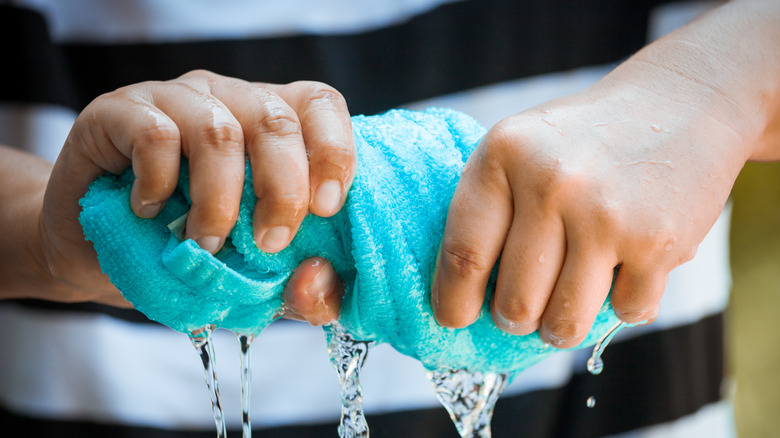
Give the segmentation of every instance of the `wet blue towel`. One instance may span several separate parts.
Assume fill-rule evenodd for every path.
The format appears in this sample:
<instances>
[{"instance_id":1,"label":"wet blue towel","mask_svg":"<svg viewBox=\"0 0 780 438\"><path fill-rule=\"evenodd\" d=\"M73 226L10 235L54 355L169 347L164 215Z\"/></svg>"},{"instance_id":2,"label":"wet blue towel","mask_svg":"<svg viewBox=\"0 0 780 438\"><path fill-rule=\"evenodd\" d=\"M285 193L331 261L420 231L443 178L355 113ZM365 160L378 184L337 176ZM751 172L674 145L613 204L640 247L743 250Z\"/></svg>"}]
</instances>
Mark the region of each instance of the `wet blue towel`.
<instances>
[{"instance_id":1,"label":"wet blue towel","mask_svg":"<svg viewBox=\"0 0 780 438\"><path fill-rule=\"evenodd\" d=\"M186 165L183 170L179 189L156 219L140 219L131 212L129 198L133 176L131 170L118 177L110 175L97 179L81 202L83 212L80 219L87 239L94 243L101 266L125 297L148 317L185 333L209 323L238 332L259 332L277 316L284 284L299 262L314 255L328 258L346 284L340 321L356 338L389 343L400 352L419 359L429 369L444 367L489 371L518 371L556 351L543 344L536 333L526 336L509 335L498 330L491 320L487 304L494 284L491 280L481 318L466 329L445 329L435 322L430 304L430 283L448 205L466 159L487 131L465 114L443 109L430 109L424 112L396 110L377 116L355 116L352 120L358 156L358 171L343 210L329 219L308 215L290 246L276 255L259 251L252 237L252 213L255 203L250 172L246 179L239 217L224 249L214 256L200 249L192 240L181 242L167 225L188 211ZM583 346L592 344L618 320L606 302Z\"/></svg>"}]
</instances>

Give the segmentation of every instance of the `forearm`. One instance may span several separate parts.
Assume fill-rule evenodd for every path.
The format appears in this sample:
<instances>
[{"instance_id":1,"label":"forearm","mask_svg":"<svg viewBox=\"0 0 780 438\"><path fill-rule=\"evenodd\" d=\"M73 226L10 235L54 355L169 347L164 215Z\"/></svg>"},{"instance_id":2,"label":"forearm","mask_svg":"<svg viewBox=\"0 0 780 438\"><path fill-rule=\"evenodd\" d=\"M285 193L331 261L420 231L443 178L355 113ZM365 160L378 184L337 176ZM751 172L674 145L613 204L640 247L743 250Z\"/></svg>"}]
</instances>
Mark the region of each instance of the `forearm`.
<instances>
[{"instance_id":1,"label":"forearm","mask_svg":"<svg viewBox=\"0 0 780 438\"><path fill-rule=\"evenodd\" d=\"M0 187L0 228L4 233L4 243L0 247L0 299L17 298L47 298L55 291L63 287L54 280L46 268L45 259L40 250L40 234L39 230L41 207L46 186L52 168L51 164L37 157L0 145L0 176L2 180Z\"/></svg>"},{"instance_id":2,"label":"forearm","mask_svg":"<svg viewBox=\"0 0 780 438\"><path fill-rule=\"evenodd\" d=\"M729 151L731 160L742 165L747 160L780 160L780 59L780 2L773 0L737 0L726 4L677 31L649 45L628 60L605 78L605 83L626 82L666 96L679 103L681 111L702 110L717 122L731 129L739 138L742 150Z\"/></svg>"}]
</instances>

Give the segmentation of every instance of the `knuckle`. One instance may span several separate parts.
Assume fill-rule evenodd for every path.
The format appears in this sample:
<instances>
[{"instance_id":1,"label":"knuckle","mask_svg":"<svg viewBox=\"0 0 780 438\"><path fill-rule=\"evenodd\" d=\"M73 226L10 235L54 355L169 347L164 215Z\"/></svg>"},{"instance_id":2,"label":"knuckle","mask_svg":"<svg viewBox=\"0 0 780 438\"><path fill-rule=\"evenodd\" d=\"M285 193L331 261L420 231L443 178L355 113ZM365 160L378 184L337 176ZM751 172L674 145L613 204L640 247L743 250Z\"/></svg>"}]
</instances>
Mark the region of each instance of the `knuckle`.
<instances>
[{"instance_id":1,"label":"knuckle","mask_svg":"<svg viewBox=\"0 0 780 438\"><path fill-rule=\"evenodd\" d=\"M222 233L226 233L231 229L237 218L238 213L236 208L220 208L199 206L194 203L187 222L187 227L191 224L197 224L201 230L213 230Z\"/></svg>"},{"instance_id":2,"label":"knuckle","mask_svg":"<svg viewBox=\"0 0 780 438\"><path fill-rule=\"evenodd\" d=\"M263 209L274 214L288 214L295 217L299 216L307 210L308 205L308 201L305 194L290 190L278 191L268 191L260 200Z\"/></svg>"},{"instance_id":3,"label":"knuckle","mask_svg":"<svg viewBox=\"0 0 780 438\"><path fill-rule=\"evenodd\" d=\"M216 149L226 152L234 152L238 150L243 150L243 135L240 127L227 123L221 124L211 124L203 128L201 132L201 137L204 143Z\"/></svg>"},{"instance_id":4,"label":"knuckle","mask_svg":"<svg viewBox=\"0 0 780 438\"><path fill-rule=\"evenodd\" d=\"M533 323L539 320L544 310L531 305L524 301L516 299L504 299L502 300L497 300L496 305L497 309L501 316L511 323L522 325Z\"/></svg>"},{"instance_id":5,"label":"knuckle","mask_svg":"<svg viewBox=\"0 0 780 438\"><path fill-rule=\"evenodd\" d=\"M278 106L273 105L269 105L266 110L257 120L257 127L260 134L271 135L279 137L301 136L301 129L299 121L294 113Z\"/></svg>"},{"instance_id":6,"label":"knuckle","mask_svg":"<svg viewBox=\"0 0 780 438\"><path fill-rule=\"evenodd\" d=\"M306 102L311 106L319 107L322 106L329 106L341 105L345 103L343 95L334 88L326 84L319 82L304 82L305 96Z\"/></svg>"},{"instance_id":7,"label":"knuckle","mask_svg":"<svg viewBox=\"0 0 780 438\"><path fill-rule=\"evenodd\" d=\"M145 128L134 133L134 137L131 141L134 147L144 148L169 144L173 142L178 143L180 139L180 134L178 129L174 123L164 123L158 121Z\"/></svg>"},{"instance_id":8,"label":"knuckle","mask_svg":"<svg viewBox=\"0 0 780 438\"><path fill-rule=\"evenodd\" d=\"M448 274L463 278L466 278L482 274L491 268L491 264L488 257L478 252L474 251L463 245L445 245L442 249L442 265L447 270Z\"/></svg>"},{"instance_id":9,"label":"knuckle","mask_svg":"<svg viewBox=\"0 0 780 438\"><path fill-rule=\"evenodd\" d=\"M209 70L203 69L195 69L187 72L180 76L179 79L200 78L213 78L217 76L217 75Z\"/></svg>"},{"instance_id":10,"label":"knuckle","mask_svg":"<svg viewBox=\"0 0 780 438\"><path fill-rule=\"evenodd\" d=\"M578 321L567 319L554 317L543 320L544 329L552 345L558 345L567 344L571 342L585 337L588 331L588 326Z\"/></svg>"}]
</instances>

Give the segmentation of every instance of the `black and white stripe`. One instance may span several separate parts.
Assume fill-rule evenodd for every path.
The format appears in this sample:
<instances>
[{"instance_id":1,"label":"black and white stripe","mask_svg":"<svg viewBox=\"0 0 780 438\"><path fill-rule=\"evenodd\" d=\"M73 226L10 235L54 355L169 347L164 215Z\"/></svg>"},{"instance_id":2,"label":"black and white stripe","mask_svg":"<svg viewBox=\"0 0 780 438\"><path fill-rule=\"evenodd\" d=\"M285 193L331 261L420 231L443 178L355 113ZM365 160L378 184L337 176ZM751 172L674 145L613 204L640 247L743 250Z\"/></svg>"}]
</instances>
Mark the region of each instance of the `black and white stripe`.
<instances>
[{"instance_id":1,"label":"black and white stripe","mask_svg":"<svg viewBox=\"0 0 780 438\"><path fill-rule=\"evenodd\" d=\"M301 79L326 81L344 93L352 113L375 113L397 106L444 105L470 113L486 124L560 93L577 92L646 42L650 10L665 0L620 1L532 0L457 1L433 0L381 1L381 7L324 22L326 15L301 12L306 0L275 2L285 6L264 9L262 20L247 20L247 15L210 12L208 4L200 18L181 12L182 1L138 3L160 14L145 27L132 26L140 16L123 9L133 2L22 0L0 6L0 47L9 67L0 86L0 139L51 158L59 147L50 138L62 138L77 112L98 95L130 83L173 78L192 69L203 68L249 80L285 82ZM213 436L213 427L198 365L186 340L173 333L136 312L91 304L61 304L28 300L0 303L0 319L6 324L0 350L16 354L0 356L0 419L8 426L22 426L29 436ZM659 320L649 327L628 330L607 349L605 373L596 377L584 373L584 351L561 353L520 375L506 391L496 410L493 436L603 436L633 431L642 436L667 436L665 427L689 426L711 438L730 435L730 407L724 393L723 314L728 298L728 210L699 249L696 259L672 273ZM297 323L273 325L255 341L255 384L253 422L264 431L262 436L299 437L334 435L339 402L318 329L304 333ZM451 424L419 372L413 379L413 363L388 348L373 351L364 374L367 411L373 436L456 436ZM282 394L280 380L288 378L301 353L309 376L291 394ZM236 387L230 368L219 377L225 393ZM230 0L231 7L248 6L251 14L259 14L247 0ZM598 399L594 410L584 406L589 395ZM133 374L116 364L136 364ZM149 396L138 406L135 392ZM50 137L36 134L48 125ZM272 356L279 364L263 368ZM565 71L558 74L519 80L531 76Z\"/></svg>"}]
</instances>

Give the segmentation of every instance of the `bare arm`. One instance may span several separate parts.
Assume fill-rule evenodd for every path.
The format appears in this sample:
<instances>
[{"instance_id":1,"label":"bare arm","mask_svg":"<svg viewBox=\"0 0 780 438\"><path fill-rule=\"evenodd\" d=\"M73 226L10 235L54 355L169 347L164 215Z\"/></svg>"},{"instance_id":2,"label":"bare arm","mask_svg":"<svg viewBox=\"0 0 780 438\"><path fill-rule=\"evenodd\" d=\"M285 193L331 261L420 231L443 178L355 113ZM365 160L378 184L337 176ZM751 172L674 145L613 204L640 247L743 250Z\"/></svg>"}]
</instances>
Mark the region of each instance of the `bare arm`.
<instances>
[{"instance_id":1,"label":"bare arm","mask_svg":"<svg viewBox=\"0 0 780 438\"><path fill-rule=\"evenodd\" d=\"M298 82L285 85L251 83L198 70L171 81L133 84L97 98L80 113L54 166L31 155L0 147L0 227L5 233L0 260L0 298L36 298L63 302L92 301L121 306L130 306L101 271L91 244L85 240L78 220L80 199L93 179L106 172L119 173L131 166L136 176L130 199L132 210L140 217L155 217L177 185L180 159L187 157L190 165L192 205L184 234L212 253L219 250L236 221L243 186L246 156L252 163L254 189L258 199L254 215L254 234L260 248L275 253L288 246L307 212L330 217L340 209L355 172L356 162L349 112L341 95L324 83ZM299 266L288 285L288 303L297 316L319 324L337 317L341 290L339 281L330 264L323 260L306 260Z\"/></svg>"},{"instance_id":2,"label":"bare arm","mask_svg":"<svg viewBox=\"0 0 780 438\"><path fill-rule=\"evenodd\" d=\"M610 299L618 315L628 323L655 319L670 270L691 259L726 203L734 181L747 160L780 160L780 2L773 0L742 0L729 3L639 51L587 91L548 103L506 119L493 127L469 160L450 207L432 292L436 318L447 327L467 326L478 317L491 268L501 255L501 262L491 308L495 323L508 333L525 334L538 330L543 339L557 347L570 348L582 342L610 288L614 267L621 266Z\"/></svg>"}]
</instances>

